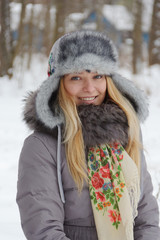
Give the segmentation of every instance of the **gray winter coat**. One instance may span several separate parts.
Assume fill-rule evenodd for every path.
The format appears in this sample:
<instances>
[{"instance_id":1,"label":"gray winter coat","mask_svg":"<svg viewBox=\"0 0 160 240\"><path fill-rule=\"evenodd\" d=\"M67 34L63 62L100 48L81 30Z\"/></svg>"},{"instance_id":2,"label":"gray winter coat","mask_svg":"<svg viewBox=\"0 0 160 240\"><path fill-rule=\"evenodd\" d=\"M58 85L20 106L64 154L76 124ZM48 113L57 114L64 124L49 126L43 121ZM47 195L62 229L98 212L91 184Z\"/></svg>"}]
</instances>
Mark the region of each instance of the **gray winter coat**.
<instances>
[{"instance_id":1,"label":"gray winter coat","mask_svg":"<svg viewBox=\"0 0 160 240\"><path fill-rule=\"evenodd\" d=\"M97 236L91 205L87 183L85 183L81 193L79 194L72 177L69 172L66 159L64 146L61 142L61 127L59 125L52 130L45 127L37 118L35 108L35 98L37 93L34 93L28 98L25 110L25 120L34 131L25 141L20 157L19 168L17 202L19 207L21 218L22 227L25 235L28 240L65 240L69 239L74 240L98 240ZM101 106L80 107L79 112L83 126L83 134L86 147L93 144L105 142L112 142L117 139L124 147L127 143L128 136L127 132L128 128L126 116L118 106L112 103L108 103ZM159 216L157 203L152 194L152 185L150 176L147 170L144 156L142 151L141 156L141 195L138 207L138 215L135 220L134 231L134 240L160 240L160 231L158 225ZM101 115L101 119L96 117Z\"/></svg>"}]
</instances>

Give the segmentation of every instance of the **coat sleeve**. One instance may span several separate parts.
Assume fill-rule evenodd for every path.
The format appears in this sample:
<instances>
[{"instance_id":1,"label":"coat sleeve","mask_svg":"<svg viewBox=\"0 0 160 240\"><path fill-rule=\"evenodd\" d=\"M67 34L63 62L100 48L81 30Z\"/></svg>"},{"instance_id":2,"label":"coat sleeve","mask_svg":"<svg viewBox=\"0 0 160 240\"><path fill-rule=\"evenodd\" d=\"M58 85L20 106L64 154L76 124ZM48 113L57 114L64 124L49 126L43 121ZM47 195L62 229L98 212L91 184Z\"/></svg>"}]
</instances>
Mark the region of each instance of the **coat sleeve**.
<instances>
[{"instance_id":1,"label":"coat sleeve","mask_svg":"<svg viewBox=\"0 0 160 240\"><path fill-rule=\"evenodd\" d=\"M159 216L158 204L155 198L152 194L153 190L153 188L150 175L147 169L146 163L143 151L141 153L141 194L139 203L138 208L138 215L135 220L134 233L134 239L137 240L151 240L149 239L156 240L160 240Z\"/></svg>"},{"instance_id":2,"label":"coat sleeve","mask_svg":"<svg viewBox=\"0 0 160 240\"><path fill-rule=\"evenodd\" d=\"M64 209L63 204L60 198L59 190L57 181L56 166L56 162L50 154L48 150L43 141L33 135L31 135L25 140L20 157L19 164L19 172L17 188L18 188L17 195L17 203L19 207L22 227L25 235L28 240L69 240L65 235L63 230L64 214ZM56 146L54 146L56 152Z\"/></svg>"}]
</instances>

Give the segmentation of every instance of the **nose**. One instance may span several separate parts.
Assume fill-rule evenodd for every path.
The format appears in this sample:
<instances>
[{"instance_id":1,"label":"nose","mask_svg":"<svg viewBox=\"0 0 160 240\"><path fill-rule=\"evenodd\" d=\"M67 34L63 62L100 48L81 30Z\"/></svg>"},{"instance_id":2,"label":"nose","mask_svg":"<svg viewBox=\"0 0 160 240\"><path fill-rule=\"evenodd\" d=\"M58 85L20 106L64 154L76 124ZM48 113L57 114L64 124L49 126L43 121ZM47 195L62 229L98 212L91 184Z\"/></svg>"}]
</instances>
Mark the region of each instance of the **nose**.
<instances>
[{"instance_id":1,"label":"nose","mask_svg":"<svg viewBox=\"0 0 160 240\"><path fill-rule=\"evenodd\" d=\"M93 92L94 90L94 85L92 79L85 79L83 86L83 91L88 92Z\"/></svg>"}]
</instances>

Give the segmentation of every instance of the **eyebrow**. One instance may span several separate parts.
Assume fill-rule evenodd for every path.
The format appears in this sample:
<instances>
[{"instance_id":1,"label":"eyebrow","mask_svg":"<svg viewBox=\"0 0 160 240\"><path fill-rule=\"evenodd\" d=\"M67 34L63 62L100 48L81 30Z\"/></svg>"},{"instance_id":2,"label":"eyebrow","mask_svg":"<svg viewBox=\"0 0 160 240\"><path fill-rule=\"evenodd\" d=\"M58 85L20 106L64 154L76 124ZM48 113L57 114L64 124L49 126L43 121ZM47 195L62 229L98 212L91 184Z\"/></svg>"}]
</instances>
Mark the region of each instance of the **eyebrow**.
<instances>
[{"instance_id":1,"label":"eyebrow","mask_svg":"<svg viewBox=\"0 0 160 240\"><path fill-rule=\"evenodd\" d=\"M84 73L82 72L77 72L73 73L70 73L66 74L66 76L71 75L82 75ZM93 75L98 75L96 74L100 75L104 75L105 74L101 74L96 72L88 72L91 73Z\"/></svg>"}]
</instances>

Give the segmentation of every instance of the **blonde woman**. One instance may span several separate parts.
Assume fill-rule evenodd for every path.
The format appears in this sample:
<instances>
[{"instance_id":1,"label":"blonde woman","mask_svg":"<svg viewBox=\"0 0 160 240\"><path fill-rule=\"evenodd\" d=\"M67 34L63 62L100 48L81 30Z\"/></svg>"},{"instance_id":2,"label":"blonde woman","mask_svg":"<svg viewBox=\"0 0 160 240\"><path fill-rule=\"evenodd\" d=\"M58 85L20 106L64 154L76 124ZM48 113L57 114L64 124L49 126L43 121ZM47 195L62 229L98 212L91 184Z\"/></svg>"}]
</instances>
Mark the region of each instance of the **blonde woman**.
<instances>
[{"instance_id":1,"label":"blonde woman","mask_svg":"<svg viewBox=\"0 0 160 240\"><path fill-rule=\"evenodd\" d=\"M48 78L36 92L30 94L26 102L24 117L25 121L34 132L26 139L20 156L17 201L20 212L23 231L28 240L38 240L42 239L49 240L68 240L99 240L141 240L160 239L160 231L158 225L158 205L152 194L152 183L146 167L140 133L140 122L144 121L148 114L147 104L143 93L135 87L133 83L124 78L117 73L117 54L114 46L105 34L92 31L77 31L65 35L56 41L51 51L49 59Z\"/></svg>"}]
</instances>

